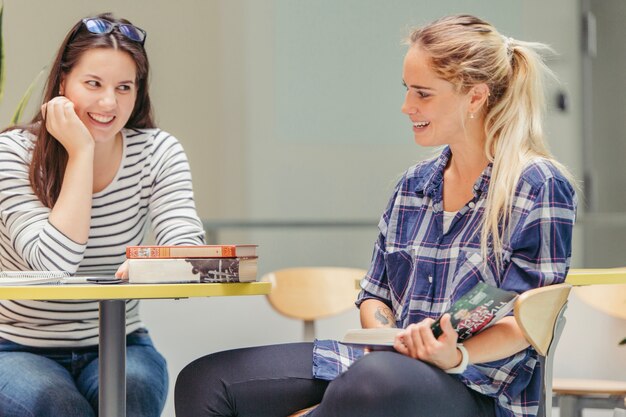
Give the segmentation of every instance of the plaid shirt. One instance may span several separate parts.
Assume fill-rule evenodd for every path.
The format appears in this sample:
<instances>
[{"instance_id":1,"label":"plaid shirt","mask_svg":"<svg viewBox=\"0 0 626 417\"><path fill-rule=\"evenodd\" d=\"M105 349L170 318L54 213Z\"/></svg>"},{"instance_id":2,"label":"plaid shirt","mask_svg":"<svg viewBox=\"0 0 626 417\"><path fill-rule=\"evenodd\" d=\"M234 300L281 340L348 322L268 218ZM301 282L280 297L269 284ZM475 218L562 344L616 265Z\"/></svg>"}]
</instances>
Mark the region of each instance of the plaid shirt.
<instances>
[{"instance_id":1,"label":"plaid shirt","mask_svg":"<svg viewBox=\"0 0 626 417\"><path fill-rule=\"evenodd\" d=\"M446 147L438 158L420 163L408 170L399 183L379 224L380 234L376 244L370 269L361 283L362 289L357 305L368 299L378 299L390 306L396 318L396 326L403 328L427 318L438 318L454 302L480 281L519 293L532 288L564 282L570 261L572 232L576 209L576 195L571 185L554 166L544 159L536 158L523 172L516 189L511 217L503 242L503 266L497 270L492 251L489 255L486 269L480 249L480 231L491 173L491 165L486 168L474 185L474 196L455 216L447 233L443 232L443 173L452 152ZM541 394L541 374L537 353L530 347L512 356L495 362L470 365L464 373L456 376L472 389L496 399L496 416L501 417L528 417L537 415ZM314 353L314 375L324 379L332 379L363 354L333 341L317 341Z\"/></svg>"}]
</instances>

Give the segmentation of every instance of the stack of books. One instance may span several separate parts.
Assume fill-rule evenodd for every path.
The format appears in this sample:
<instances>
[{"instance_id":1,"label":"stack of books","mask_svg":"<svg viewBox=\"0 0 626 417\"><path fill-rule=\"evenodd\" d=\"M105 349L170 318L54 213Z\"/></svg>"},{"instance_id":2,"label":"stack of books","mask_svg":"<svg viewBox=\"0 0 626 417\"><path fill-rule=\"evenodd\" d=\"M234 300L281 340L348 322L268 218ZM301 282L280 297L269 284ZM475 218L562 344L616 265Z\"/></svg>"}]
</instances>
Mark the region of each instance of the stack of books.
<instances>
[{"instance_id":1,"label":"stack of books","mask_svg":"<svg viewBox=\"0 0 626 417\"><path fill-rule=\"evenodd\" d=\"M233 282L252 282L257 280L257 245L200 245L196 246L129 246L126 250L126 256L129 261L129 283L170 283L193 282L218 283Z\"/></svg>"}]
</instances>

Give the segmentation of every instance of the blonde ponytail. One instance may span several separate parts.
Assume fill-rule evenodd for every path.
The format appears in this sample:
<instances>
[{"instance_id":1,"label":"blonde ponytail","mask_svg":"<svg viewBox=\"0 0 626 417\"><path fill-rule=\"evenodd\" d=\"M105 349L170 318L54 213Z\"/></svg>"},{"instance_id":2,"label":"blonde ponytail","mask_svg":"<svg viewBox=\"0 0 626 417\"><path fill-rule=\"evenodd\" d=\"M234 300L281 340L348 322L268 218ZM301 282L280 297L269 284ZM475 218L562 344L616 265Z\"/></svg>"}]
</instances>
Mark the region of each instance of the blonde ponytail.
<instances>
[{"instance_id":1,"label":"blonde ponytail","mask_svg":"<svg viewBox=\"0 0 626 417\"><path fill-rule=\"evenodd\" d=\"M543 83L544 75L551 74L538 52L549 50L547 46L537 43L524 42L501 36L489 23L468 14L446 17L414 31L410 37L410 45L417 45L430 55L433 69L439 77L454 84L459 92L466 93L472 86L484 83L489 87L490 96L483 110L485 118L485 153L492 165L491 177L481 231L481 251L486 262L490 245L498 268L502 267L505 242L509 241L511 231L507 226L511 217L513 200L520 177L524 169L533 159L540 158L548 160L574 184L574 178L565 167L554 159L547 147L543 135L542 122L545 106Z\"/></svg>"}]
</instances>

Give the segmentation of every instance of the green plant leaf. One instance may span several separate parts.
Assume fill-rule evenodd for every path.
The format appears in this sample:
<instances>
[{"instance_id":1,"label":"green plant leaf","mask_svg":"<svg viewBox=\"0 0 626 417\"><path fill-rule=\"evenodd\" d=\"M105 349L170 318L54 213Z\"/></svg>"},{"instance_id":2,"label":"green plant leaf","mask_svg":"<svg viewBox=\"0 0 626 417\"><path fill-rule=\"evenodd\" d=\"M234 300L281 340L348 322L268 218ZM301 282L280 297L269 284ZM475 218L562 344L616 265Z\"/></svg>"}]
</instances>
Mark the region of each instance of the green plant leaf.
<instances>
[{"instance_id":1,"label":"green plant leaf","mask_svg":"<svg viewBox=\"0 0 626 417\"><path fill-rule=\"evenodd\" d=\"M45 68L43 68L31 83L26 91L22 97L19 103L11 120L11 125L15 125L18 124L27 105L29 101L32 94L34 88L38 81L41 77L45 70Z\"/></svg>"},{"instance_id":2,"label":"green plant leaf","mask_svg":"<svg viewBox=\"0 0 626 417\"><path fill-rule=\"evenodd\" d=\"M0 103L2 100L4 92L5 78L4 52L3 43L2 29L3 15L3 2L4 1L0 0Z\"/></svg>"}]
</instances>

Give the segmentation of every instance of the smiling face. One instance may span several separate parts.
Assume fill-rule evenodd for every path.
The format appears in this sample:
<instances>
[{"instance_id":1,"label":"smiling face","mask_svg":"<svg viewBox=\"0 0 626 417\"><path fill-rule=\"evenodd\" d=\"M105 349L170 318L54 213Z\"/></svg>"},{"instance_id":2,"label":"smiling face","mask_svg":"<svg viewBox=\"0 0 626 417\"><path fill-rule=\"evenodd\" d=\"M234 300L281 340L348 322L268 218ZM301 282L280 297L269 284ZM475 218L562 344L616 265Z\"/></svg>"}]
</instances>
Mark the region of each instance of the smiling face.
<instances>
[{"instance_id":1,"label":"smiling face","mask_svg":"<svg viewBox=\"0 0 626 417\"><path fill-rule=\"evenodd\" d=\"M405 57L403 67L403 80L407 90L405 100L402 107L402 112L408 115L413 125L414 138L416 143L423 146L435 146L458 143L466 137L465 121L468 116L468 109L470 100L469 94L461 94L456 92L453 84L438 77L431 67L430 57L418 45L410 47Z\"/></svg>"},{"instance_id":2,"label":"smiling face","mask_svg":"<svg viewBox=\"0 0 626 417\"><path fill-rule=\"evenodd\" d=\"M76 113L88 129L96 143L102 143L113 140L118 132L125 126L132 113L137 96L136 79L136 64L128 53L110 48L95 48L86 51L67 75L61 83L61 93L74 103Z\"/></svg>"}]
</instances>

